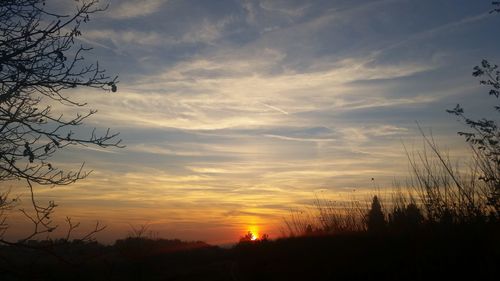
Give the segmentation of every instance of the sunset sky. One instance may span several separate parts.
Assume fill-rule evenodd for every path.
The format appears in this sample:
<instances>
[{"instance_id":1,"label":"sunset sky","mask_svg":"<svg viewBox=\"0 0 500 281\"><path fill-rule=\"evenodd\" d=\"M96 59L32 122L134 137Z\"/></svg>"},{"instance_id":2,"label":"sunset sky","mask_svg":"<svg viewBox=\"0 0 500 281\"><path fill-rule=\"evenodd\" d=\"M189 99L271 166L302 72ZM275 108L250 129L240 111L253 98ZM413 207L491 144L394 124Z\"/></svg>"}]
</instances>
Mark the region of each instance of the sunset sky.
<instances>
[{"instance_id":1,"label":"sunset sky","mask_svg":"<svg viewBox=\"0 0 500 281\"><path fill-rule=\"evenodd\" d=\"M109 227L98 235L103 242L125 237L131 225L146 224L160 237L203 240L213 243L234 242L248 230L278 236L283 219L292 210L308 208L316 196L338 200L347 199L375 188L390 189L395 179L403 179L409 172L402 143L410 147L421 147L416 121L426 130L431 130L436 140L453 155L464 155L465 143L455 133L464 127L446 111L460 102L472 116L486 117L492 101L472 73L472 68L484 58L500 63L498 28L500 17L490 14L491 0L386 0L248 1L112 0L107 11L91 16L91 21L83 26L79 44L95 48L85 58L90 62L98 61L112 75L119 75L118 93L109 93L77 88L70 95L99 112L86 122L88 126L120 132L126 149L72 148L58 154L53 160L56 166L77 169L82 162L93 172L88 178L70 186L37 189L40 200L56 200L58 217L70 216L82 222L82 232L98 219ZM72 11L76 1L54 1L58 9ZM72 108L56 106L61 111L70 115ZM23 224L13 218L11 224Z\"/></svg>"}]
</instances>

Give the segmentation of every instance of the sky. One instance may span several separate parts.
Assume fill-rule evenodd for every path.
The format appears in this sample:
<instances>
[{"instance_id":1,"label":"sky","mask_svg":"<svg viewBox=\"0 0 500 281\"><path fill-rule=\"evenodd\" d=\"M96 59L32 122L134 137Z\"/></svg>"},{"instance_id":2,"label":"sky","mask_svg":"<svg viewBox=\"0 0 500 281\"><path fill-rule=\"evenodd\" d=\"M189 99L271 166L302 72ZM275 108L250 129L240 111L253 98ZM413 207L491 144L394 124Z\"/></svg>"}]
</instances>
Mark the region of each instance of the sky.
<instances>
[{"instance_id":1,"label":"sky","mask_svg":"<svg viewBox=\"0 0 500 281\"><path fill-rule=\"evenodd\" d=\"M97 237L104 242L125 237L132 227L148 223L153 234L159 237L223 243L235 241L248 230L279 236L284 219L291 211L309 208L316 197L340 200L368 194L377 188L391 188L393 182L408 177L408 166L403 144L418 150L422 143L416 123L433 135L442 148L458 158L468 155L464 141L455 133L465 127L445 111L460 103L472 117L488 117L493 100L472 74L472 68L484 59L500 62L498 29L500 16L488 13L492 9L490 0L385 0L249 1L111 0L107 10L91 16L90 22L82 26L82 36L77 43L94 48L85 57L90 62L98 61L110 74L119 76L118 93L104 93L79 87L67 95L86 103L99 112L87 121L88 128L97 127L102 133L107 127L120 134L126 149L70 148L53 158L57 166L77 169L82 162L92 173L88 178L70 186L37 189L39 200L56 200L58 219L70 216L83 223L80 231L86 231L96 219L109 227ZM78 2L54 0L50 4L71 11ZM72 114L74 108L54 105L61 113ZM22 221L13 217L11 225L22 225Z\"/></svg>"}]
</instances>

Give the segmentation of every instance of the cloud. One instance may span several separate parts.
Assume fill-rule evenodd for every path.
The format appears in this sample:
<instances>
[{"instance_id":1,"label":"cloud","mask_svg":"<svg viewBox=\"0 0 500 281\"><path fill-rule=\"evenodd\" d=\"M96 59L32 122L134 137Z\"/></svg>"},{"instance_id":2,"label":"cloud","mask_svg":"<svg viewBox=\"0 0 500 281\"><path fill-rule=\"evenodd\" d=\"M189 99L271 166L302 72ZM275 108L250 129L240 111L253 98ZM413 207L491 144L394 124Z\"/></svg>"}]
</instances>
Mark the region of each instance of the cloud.
<instances>
[{"instance_id":1,"label":"cloud","mask_svg":"<svg viewBox=\"0 0 500 281\"><path fill-rule=\"evenodd\" d=\"M48 188L41 191L42 196L71 204L83 217L104 216L124 224L129 219L138 222L148 219L167 230L172 229L183 235L192 235L201 229L215 235L214 226L224 227L224 235L240 230L252 220L268 223L283 214L284 207L304 207L318 190L338 192L373 189L372 176L383 186L390 186L395 177L404 177L407 171L406 160L401 142L408 143L415 139L414 120L425 120L435 128L435 139L443 138L458 155L463 155L462 139L452 137L459 125L448 119L444 109L464 100L479 108L477 94L485 92L470 77L469 61L480 60L486 47L494 49L495 44L472 45L470 37L482 33L495 34L493 20L486 25L485 16L469 9L474 5L455 5L453 1L444 2L387 0L381 1L350 1L264 1L220 2L194 6L188 1L163 4L167 1L120 1L106 13L113 17L84 34L86 41L97 46L94 51L106 47L104 59L121 72L118 92L108 94L78 87L71 95L100 110L86 124L100 128L111 127L120 132L128 148L107 153L97 150L67 150L53 164L60 167L79 167L79 159L85 159L87 168L96 170L87 180L53 194ZM55 104L53 110L67 114L75 113L71 109ZM167 14L172 16L158 24L162 17ZM224 214L235 215L228 219Z\"/></svg>"},{"instance_id":2,"label":"cloud","mask_svg":"<svg viewBox=\"0 0 500 281\"><path fill-rule=\"evenodd\" d=\"M180 45L199 44L212 44L223 36L223 29L232 21L232 17L228 17L214 22L204 19L200 22L190 27L179 34L175 35L168 35L156 30L145 31L130 29L97 29L86 31L84 36L87 40L91 40L101 42L111 41L115 47L122 49L127 47L136 50L141 46L156 47L163 47Z\"/></svg>"},{"instance_id":3,"label":"cloud","mask_svg":"<svg viewBox=\"0 0 500 281\"><path fill-rule=\"evenodd\" d=\"M128 0L124 1L120 1L117 6L111 5L110 7L110 11L109 15L113 18L118 19L125 19L139 17L148 15L158 11L161 6L168 2L168 0Z\"/></svg>"},{"instance_id":4,"label":"cloud","mask_svg":"<svg viewBox=\"0 0 500 281\"><path fill-rule=\"evenodd\" d=\"M370 95L354 94L356 87L347 83L352 81L385 79L408 76L432 69L432 65L419 64L395 65L370 65L372 58L353 58L331 63L328 69L305 73L286 72L274 74L269 73L273 67L281 61L283 57L280 53L271 50L262 52L260 57L238 59L238 58L197 59L179 64L159 74L140 78L132 84L125 82L120 85L120 98L100 101L98 109L108 114L98 116L103 122L135 124L140 126L167 127L182 129L218 129L236 127L248 127L280 125L297 119L294 114L306 111L329 110L343 110L426 102L434 97L386 98L383 89Z\"/></svg>"},{"instance_id":5,"label":"cloud","mask_svg":"<svg viewBox=\"0 0 500 281\"><path fill-rule=\"evenodd\" d=\"M290 1L272 1L264 0L259 3L259 5L262 9L273 12L281 13L286 15L292 18L303 16L306 10L312 6L309 2L305 4L301 2L297 5L290 5Z\"/></svg>"},{"instance_id":6,"label":"cloud","mask_svg":"<svg viewBox=\"0 0 500 281\"><path fill-rule=\"evenodd\" d=\"M119 47L120 43L130 44L132 43L140 45L158 45L166 42L173 41L172 39L164 38L160 33L156 32L143 32L131 30L127 31L121 31L101 29L99 30L93 30L85 32L85 37L94 40L110 40Z\"/></svg>"}]
</instances>

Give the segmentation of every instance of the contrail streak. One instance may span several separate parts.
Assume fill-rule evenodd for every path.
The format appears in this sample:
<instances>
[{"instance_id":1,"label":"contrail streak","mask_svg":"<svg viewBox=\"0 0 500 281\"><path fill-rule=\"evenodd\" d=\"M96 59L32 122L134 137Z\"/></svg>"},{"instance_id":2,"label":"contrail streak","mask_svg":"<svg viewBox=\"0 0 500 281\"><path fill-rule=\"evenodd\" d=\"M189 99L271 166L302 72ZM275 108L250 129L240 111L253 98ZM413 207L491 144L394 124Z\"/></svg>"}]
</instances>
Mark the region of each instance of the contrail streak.
<instances>
[{"instance_id":1,"label":"contrail streak","mask_svg":"<svg viewBox=\"0 0 500 281\"><path fill-rule=\"evenodd\" d=\"M264 103L261 102L262 105L266 106L266 107L274 110L284 114L287 115L289 115L289 113L277 107Z\"/></svg>"}]
</instances>

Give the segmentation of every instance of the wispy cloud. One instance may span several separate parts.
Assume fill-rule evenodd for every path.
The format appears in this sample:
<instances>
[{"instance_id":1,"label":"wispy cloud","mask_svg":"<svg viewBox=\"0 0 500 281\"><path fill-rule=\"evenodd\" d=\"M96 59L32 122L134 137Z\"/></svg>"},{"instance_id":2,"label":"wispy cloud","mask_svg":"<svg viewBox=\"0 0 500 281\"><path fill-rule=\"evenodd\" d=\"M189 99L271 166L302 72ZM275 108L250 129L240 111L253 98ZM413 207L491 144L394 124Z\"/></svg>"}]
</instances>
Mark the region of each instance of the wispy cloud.
<instances>
[{"instance_id":1,"label":"wispy cloud","mask_svg":"<svg viewBox=\"0 0 500 281\"><path fill-rule=\"evenodd\" d=\"M264 56L253 60L226 59L214 60L196 60L182 63L154 76L144 77L133 84L124 84L121 89L120 99L101 102L98 108L109 114L97 116L107 122L125 122L142 126L165 127L184 129L217 129L235 127L269 126L283 124L294 120L291 114L299 112L321 110L354 109L401 104L428 102L434 97L423 99L417 97L398 99L386 97L383 92L373 93L369 95L352 95L357 89L348 82L360 80L389 79L408 76L432 69L433 65L422 65L418 64L381 66L370 65L371 59L348 59L334 63L327 70L307 73L286 73L270 74L270 69L280 60L280 56L272 55L268 57Z\"/></svg>"},{"instance_id":2,"label":"wispy cloud","mask_svg":"<svg viewBox=\"0 0 500 281\"><path fill-rule=\"evenodd\" d=\"M118 2L117 0L118 4L112 3L111 8L112 12L109 13L109 16L116 19L125 19L139 17L148 15L158 11L160 7L168 2L168 0L122 0Z\"/></svg>"},{"instance_id":3,"label":"wispy cloud","mask_svg":"<svg viewBox=\"0 0 500 281\"><path fill-rule=\"evenodd\" d=\"M202 20L186 27L181 34L171 35L163 33L157 29L147 31L132 29L96 29L85 32L84 37L85 39L101 42L111 41L116 48L121 48L130 47L138 50L138 46L155 47L163 47L190 44L212 44L217 40L223 36L223 30L233 21L233 17L227 17L213 22L207 19Z\"/></svg>"},{"instance_id":4,"label":"wispy cloud","mask_svg":"<svg viewBox=\"0 0 500 281\"><path fill-rule=\"evenodd\" d=\"M201 228L213 242L221 235L237 237L247 223L278 224L285 207L301 208L319 190L333 193L373 188L372 176L383 186L390 186L395 177L402 177L408 172L401 143L418 139L413 120L435 127L435 138L449 144L451 152L462 152L462 140L454 137L458 127L443 109L460 102L470 103L472 115L486 103L477 98L485 91L470 77L471 65L487 54L497 54L498 39L493 35L499 20L487 16L476 3L456 5L455 1L408 1L394 0L368 1L168 1L151 0L147 1L113 1L108 11L81 39L94 46L101 65L109 65L121 73L117 93L104 93L79 87L70 93L100 111L85 124L100 128L111 127L120 132L128 148L107 153L100 150L66 150L53 164L60 167L80 167L79 159L85 159L87 168L95 171L89 178L72 187L62 187L57 193L42 188L41 195L59 202L71 202L62 208L82 214L81 218L107 217L111 222L109 227L125 231L129 220L140 223L149 220L167 233L195 239ZM53 108L67 114L74 113L74 108L61 108L56 103Z\"/></svg>"}]
</instances>

